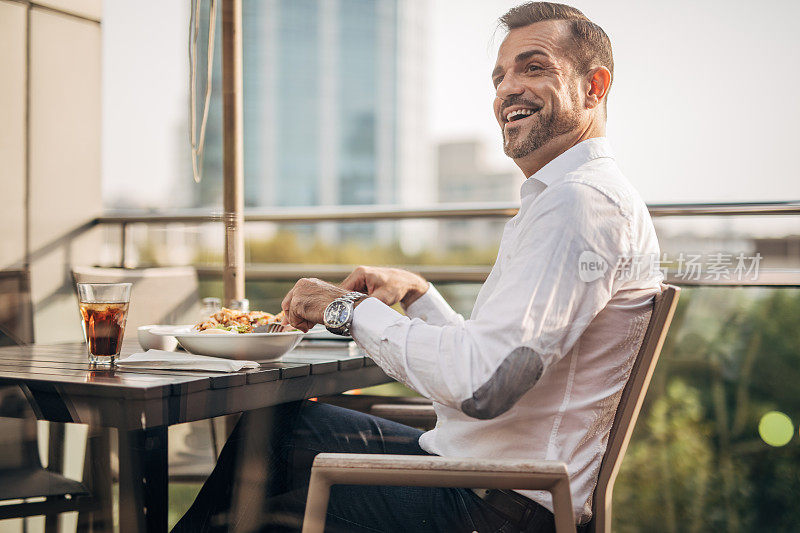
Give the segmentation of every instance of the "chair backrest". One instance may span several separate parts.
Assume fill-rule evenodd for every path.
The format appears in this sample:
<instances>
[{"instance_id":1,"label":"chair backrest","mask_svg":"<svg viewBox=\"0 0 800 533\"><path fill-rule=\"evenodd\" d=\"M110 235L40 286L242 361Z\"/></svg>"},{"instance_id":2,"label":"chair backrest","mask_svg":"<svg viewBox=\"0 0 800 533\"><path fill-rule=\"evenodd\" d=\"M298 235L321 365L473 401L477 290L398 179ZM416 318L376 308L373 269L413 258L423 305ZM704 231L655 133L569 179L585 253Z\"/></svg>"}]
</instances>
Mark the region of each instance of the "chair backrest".
<instances>
[{"instance_id":1,"label":"chair backrest","mask_svg":"<svg viewBox=\"0 0 800 533\"><path fill-rule=\"evenodd\" d=\"M33 314L31 301L30 280L30 272L26 269L7 269L0 271L0 346L27 344L33 343Z\"/></svg>"},{"instance_id":2,"label":"chair backrest","mask_svg":"<svg viewBox=\"0 0 800 533\"><path fill-rule=\"evenodd\" d=\"M610 433L607 448L599 472L597 485L594 493L592 529L596 533L609 533L611 529L611 509L613 486L623 459L653 373L655 368L677 304L680 288L669 285L662 285L662 291L655 296L651 317L640 348L631 370L630 376L621 396Z\"/></svg>"},{"instance_id":3,"label":"chair backrest","mask_svg":"<svg viewBox=\"0 0 800 533\"><path fill-rule=\"evenodd\" d=\"M86 267L74 267L72 273L75 282L104 283L129 282L133 284L130 309L125 330L135 332L135 328L143 325L193 323L199 320L201 310L197 272L193 267L175 267L132 269Z\"/></svg>"},{"instance_id":4,"label":"chair backrest","mask_svg":"<svg viewBox=\"0 0 800 533\"><path fill-rule=\"evenodd\" d=\"M28 402L22 394L17 386L0 387L0 431L0 480L4 470L12 470L22 468L42 468L38 449L36 420Z\"/></svg>"},{"instance_id":5,"label":"chair backrest","mask_svg":"<svg viewBox=\"0 0 800 533\"><path fill-rule=\"evenodd\" d=\"M18 386L14 385L0 386L0 489L2 489L3 471L24 468L41 468L37 437L37 423L29 404ZM25 269L0 270L0 346L10 346L31 344L34 340L29 270Z\"/></svg>"}]
</instances>

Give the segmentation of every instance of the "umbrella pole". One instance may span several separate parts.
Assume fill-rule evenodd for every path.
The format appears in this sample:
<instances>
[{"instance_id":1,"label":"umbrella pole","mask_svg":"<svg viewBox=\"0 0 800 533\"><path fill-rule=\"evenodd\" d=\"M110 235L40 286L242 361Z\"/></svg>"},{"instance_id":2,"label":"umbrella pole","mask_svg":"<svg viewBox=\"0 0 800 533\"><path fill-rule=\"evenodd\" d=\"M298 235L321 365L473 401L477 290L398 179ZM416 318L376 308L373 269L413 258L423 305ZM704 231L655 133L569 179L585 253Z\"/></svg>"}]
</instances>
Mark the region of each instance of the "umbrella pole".
<instances>
[{"instance_id":1,"label":"umbrella pole","mask_svg":"<svg viewBox=\"0 0 800 533\"><path fill-rule=\"evenodd\" d=\"M223 167L224 189L223 202L224 206L225 246L223 278L224 294L224 302L226 306L233 300L245 298L243 214L244 208L243 141L242 22L242 0L222 0L222 81L223 103L223 139L224 163Z\"/></svg>"}]
</instances>

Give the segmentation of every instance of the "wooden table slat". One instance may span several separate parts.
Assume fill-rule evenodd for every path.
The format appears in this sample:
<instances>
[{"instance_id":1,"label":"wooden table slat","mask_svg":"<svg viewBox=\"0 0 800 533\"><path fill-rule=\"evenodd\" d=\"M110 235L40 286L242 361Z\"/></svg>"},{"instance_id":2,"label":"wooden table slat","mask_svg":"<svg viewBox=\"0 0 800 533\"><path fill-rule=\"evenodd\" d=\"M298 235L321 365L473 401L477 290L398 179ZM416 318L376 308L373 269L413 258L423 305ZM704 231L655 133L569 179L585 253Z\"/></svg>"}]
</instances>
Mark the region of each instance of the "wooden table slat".
<instances>
[{"instance_id":1,"label":"wooden table slat","mask_svg":"<svg viewBox=\"0 0 800 533\"><path fill-rule=\"evenodd\" d=\"M261 362L260 369L231 373L161 369L139 369L115 367L113 371L102 367L91 368L87 360L85 343L80 342L40 345L0 347L0 382L30 381L36 387L58 387L62 390L92 396L144 399L186 395L207 390L221 390L300 377L331 375L338 372L357 370L375 364L352 343L304 341L301 345L278 361ZM135 339L126 340L121 351L121 358L141 350Z\"/></svg>"},{"instance_id":2,"label":"wooden table slat","mask_svg":"<svg viewBox=\"0 0 800 533\"><path fill-rule=\"evenodd\" d=\"M339 370L345 370L356 369L361 368L365 366L365 357L359 357L357 358L342 358L338 360L339 364Z\"/></svg>"},{"instance_id":3,"label":"wooden table slat","mask_svg":"<svg viewBox=\"0 0 800 533\"><path fill-rule=\"evenodd\" d=\"M331 359L316 358L296 355L297 356L286 355L280 360L287 363L303 363L312 365L311 366L310 374L316 375L335 372L339 369L339 365L338 361Z\"/></svg>"},{"instance_id":4,"label":"wooden table slat","mask_svg":"<svg viewBox=\"0 0 800 533\"><path fill-rule=\"evenodd\" d=\"M243 373L229 373L216 376L210 378L212 389L221 389L239 386L243 385L247 383L247 376Z\"/></svg>"},{"instance_id":5,"label":"wooden table slat","mask_svg":"<svg viewBox=\"0 0 800 533\"><path fill-rule=\"evenodd\" d=\"M292 358L297 357L308 357L316 359L323 359L328 360L333 359L341 362L345 362L345 366L364 366L364 361L366 357L364 353L360 352L355 355L352 355L348 353L339 354L332 352L327 352L324 350L306 350L301 352L295 351L289 353L284 358L288 357Z\"/></svg>"},{"instance_id":6,"label":"wooden table slat","mask_svg":"<svg viewBox=\"0 0 800 533\"><path fill-rule=\"evenodd\" d=\"M191 381L188 389L183 388L173 393L178 394L185 392L194 392L211 388L211 379L219 375L214 373L191 371L180 371L157 369L128 369L117 367L113 370L103 370L93 369L86 363L63 361L34 361L22 358L16 359L5 358L0 360L0 375L7 369L22 371L32 371L42 374L48 374L53 376L53 381L57 382L65 370L83 372L87 379L87 383L94 383L88 380L88 376L93 375L117 376L134 381L125 382L132 386L137 386L135 379L141 376L152 376L166 379L177 378L183 378L179 384L183 385L187 379Z\"/></svg>"},{"instance_id":7,"label":"wooden table slat","mask_svg":"<svg viewBox=\"0 0 800 533\"><path fill-rule=\"evenodd\" d=\"M262 383L269 381L274 381L280 379L280 368L267 368L262 365L261 368L252 370L245 372L248 384Z\"/></svg>"},{"instance_id":8,"label":"wooden table slat","mask_svg":"<svg viewBox=\"0 0 800 533\"><path fill-rule=\"evenodd\" d=\"M291 363L286 363L278 361L268 362L260 363L261 367L267 369L279 369L280 373L280 379L287 379L306 376L310 375L311 371L311 365L307 364Z\"/></svg>"},{"instance_id":9,"label":"wooden table slat","mask_svg":"<svg viewBox=\"0 0 800 533\"><path fill-rule=\"evenodd\" d=\"M116 370L93 369L87 368L82 369L77 368L46 366L39 366L22 362L16 362L0 361L0 376L5 376L11 373L20 372L43 376L39 379L48 379L55 382L61 377L79 377L84 379L86 384L92 384L103 380L109 383L114 383L131 387L139 387L143 384L158 383L168 384L176 379L187 378L191 380L192 376L161 375L154 373L128 372L120 372Z\"/></svg>"},{"instance_id":10,"label":"wooden table slat","mask_svg":"<svg viewBox=\"0 0 800 533\"><path fill-rule=\"evenodd\" d=\"M175 379L168 380L143 376L138 376L135 384L126 379L112 378L100 376L87 376L87 372L67 371L57 376L51 374L26 371L16 371L4 369L0 374L0 383L16 383L25 382L29 388L40 390L44 387L57 392L74 392L79 391L83 394L90 395L144 399L151 398L157 398L171 395ZM185 378L181 381L189 382L192 378Z\"/></svg>"}]
</instances>

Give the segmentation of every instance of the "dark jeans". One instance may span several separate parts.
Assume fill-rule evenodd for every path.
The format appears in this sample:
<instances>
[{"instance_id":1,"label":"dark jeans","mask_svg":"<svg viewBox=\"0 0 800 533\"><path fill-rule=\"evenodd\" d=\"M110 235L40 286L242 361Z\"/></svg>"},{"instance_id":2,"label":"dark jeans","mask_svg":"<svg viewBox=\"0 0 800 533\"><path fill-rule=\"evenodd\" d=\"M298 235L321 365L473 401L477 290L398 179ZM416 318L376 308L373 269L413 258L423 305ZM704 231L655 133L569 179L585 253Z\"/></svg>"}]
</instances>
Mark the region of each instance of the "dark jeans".
<instances>
[{"instance_id":1,"label":"dark jeans","mask_svg":"<svg viewBox=\"0 0 800 533\"><path fill-rule=\"evenodd\" d=\"M317 453L328 452L430 455L418 446L419 430L363 413L315 402L297 402L243 415L227 442L212 473L189 510L175 527L174 532L227 531L231 529L270 531L297 531L301 528L312 461ZM326 531L335 532L507 532L518 531L492 508L468 489L413 487L335 485L332 489L328 510ZM554 532L553 515L539 505L526 532Z\"/></svg>"}]
</instances>

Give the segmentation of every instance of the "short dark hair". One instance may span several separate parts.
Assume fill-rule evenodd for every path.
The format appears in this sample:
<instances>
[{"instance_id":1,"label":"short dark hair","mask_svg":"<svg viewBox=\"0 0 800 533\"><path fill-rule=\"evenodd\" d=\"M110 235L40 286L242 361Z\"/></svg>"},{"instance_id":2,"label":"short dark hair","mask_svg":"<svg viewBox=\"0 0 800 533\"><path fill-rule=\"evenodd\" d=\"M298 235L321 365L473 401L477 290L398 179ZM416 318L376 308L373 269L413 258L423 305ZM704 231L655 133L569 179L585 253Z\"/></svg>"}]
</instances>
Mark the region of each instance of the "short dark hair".
<instances>
[{"instance_id":1,"label":"short dark hair","mask_svg":"<svg viewBox=\"0 0 800 533\"><path fill-rule=\"evenodd\" d=\"M605 66L610 71L613 81L614 64L611 43L609 37L601 27L590 20L579 10L568 5L546 2L529 2L510 9L499 19L500 25L508 31L530 25L539 22L551 20L559 20L568 21L574 47L566 52L572 53L575 69L583 75L596 65Z\"/></svg>"}]
</instances>

